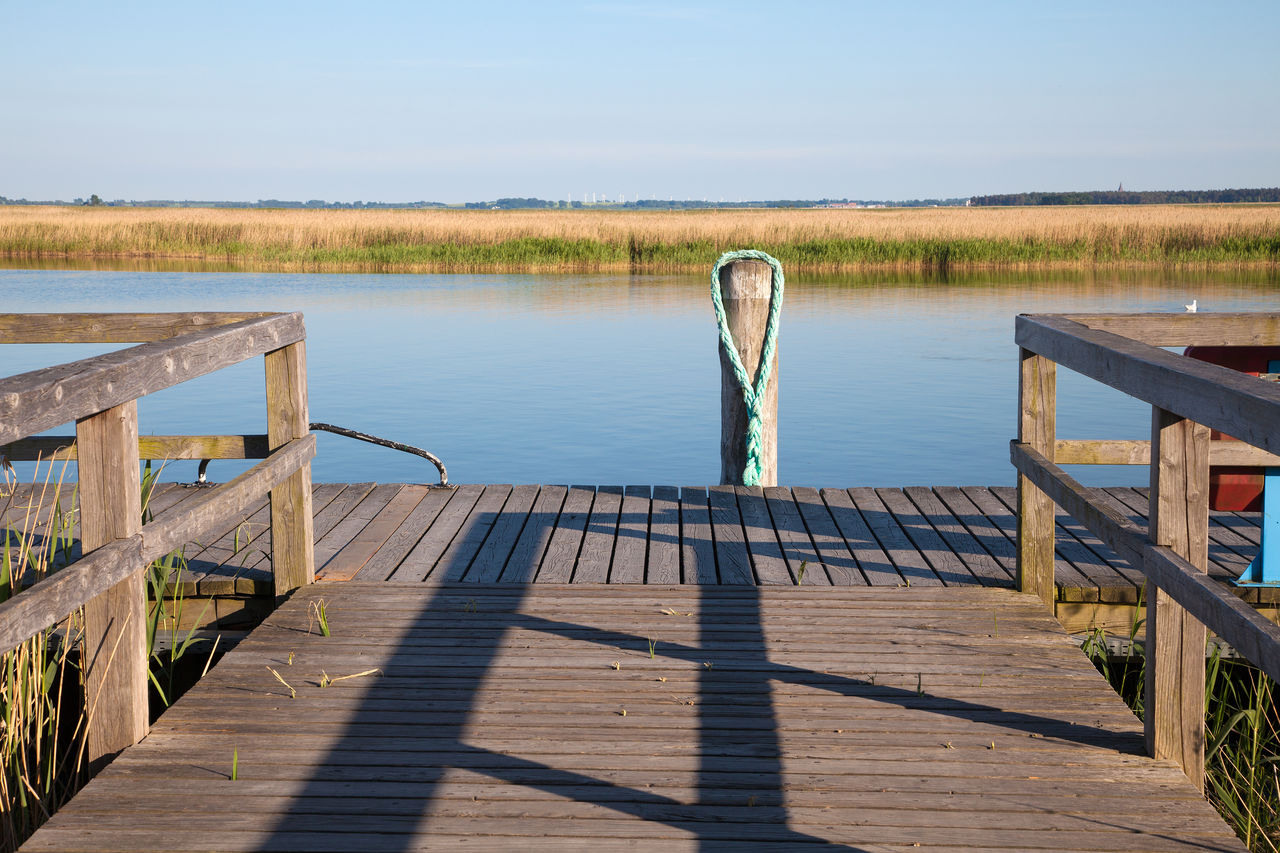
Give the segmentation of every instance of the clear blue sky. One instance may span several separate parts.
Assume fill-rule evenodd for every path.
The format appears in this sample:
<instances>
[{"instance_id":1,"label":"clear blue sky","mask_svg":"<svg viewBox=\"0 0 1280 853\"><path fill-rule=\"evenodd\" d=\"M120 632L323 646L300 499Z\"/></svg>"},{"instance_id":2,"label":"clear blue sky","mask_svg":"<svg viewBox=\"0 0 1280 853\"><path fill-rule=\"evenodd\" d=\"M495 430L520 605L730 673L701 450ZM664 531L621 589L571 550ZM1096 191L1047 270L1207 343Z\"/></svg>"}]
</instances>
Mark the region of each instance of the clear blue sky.
<instances>
[{"instance_id":1,"label":"clear blue sky","mask_svg":"<svg viewBox=\"0 0 1280 853\"><path fill-rule=\"evenodd\" d=\"M0 196L67 199L96 193L105 198L400 200L462 201L514 196L581 199L584 194L716 199L945 197L1032 190L1212 188L1280 185L1280 2L1090 2L779 2L128 3L0 1Z\"/></svg>"}]
</instances>

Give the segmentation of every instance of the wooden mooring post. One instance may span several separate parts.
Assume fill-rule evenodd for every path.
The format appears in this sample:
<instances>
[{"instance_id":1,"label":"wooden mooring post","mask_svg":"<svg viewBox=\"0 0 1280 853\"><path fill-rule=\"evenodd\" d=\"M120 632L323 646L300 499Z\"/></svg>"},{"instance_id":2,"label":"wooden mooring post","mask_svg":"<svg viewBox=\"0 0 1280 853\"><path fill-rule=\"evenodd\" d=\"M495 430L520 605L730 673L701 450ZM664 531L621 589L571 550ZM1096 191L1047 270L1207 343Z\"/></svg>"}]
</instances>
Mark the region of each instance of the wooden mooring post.
<instances>
[{"instance_id":1,"label":"wooden mooring post","mask_svg":"<svg viewBox=\"0 0 1280 853\"><path fill-rule=\"evenodd\" d=\"M741 362L754 384L758 377L772 295L772 269L762 261L738 260L721 267L719 277L722 299L729 328ZM721 484L742 485L746 455L747 407L731 364L722 347L718 347L721 369L722 426L721 435ZM777 456L778 356L775 348L771 378L765 393L761 455L762 469L759 486L777 486Z\"/></svg>"}]
</instances>

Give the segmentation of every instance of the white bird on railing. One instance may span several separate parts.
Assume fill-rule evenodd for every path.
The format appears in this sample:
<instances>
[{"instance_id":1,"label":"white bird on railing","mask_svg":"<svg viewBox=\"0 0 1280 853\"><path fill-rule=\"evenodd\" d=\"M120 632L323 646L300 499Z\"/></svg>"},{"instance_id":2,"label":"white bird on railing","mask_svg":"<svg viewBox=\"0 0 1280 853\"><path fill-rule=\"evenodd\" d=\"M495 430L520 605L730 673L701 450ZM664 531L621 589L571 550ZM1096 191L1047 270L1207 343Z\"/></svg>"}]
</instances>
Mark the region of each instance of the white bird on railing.
<instances>
[{"instance_id":1,"label":"white bird on railing","mask_svg":"<svg viewBox=\"0 0 1280 853\"><path fill-rule=\"evenodd\" d=\"M1193 299L1192 303L1184 305L1187 313L1197 313L1197 299Z\"/></svg>"}]
</instances>

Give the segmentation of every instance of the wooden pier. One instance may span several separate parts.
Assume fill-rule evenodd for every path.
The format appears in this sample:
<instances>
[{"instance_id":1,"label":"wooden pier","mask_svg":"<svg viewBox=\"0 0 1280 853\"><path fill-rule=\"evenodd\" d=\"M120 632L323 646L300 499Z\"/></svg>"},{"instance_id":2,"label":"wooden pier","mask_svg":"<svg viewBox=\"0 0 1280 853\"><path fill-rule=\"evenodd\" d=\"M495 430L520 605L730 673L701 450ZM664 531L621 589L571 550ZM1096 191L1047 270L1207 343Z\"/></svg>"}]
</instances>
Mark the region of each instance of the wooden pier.
<instances>
[{"instance_id":1,"label":"wooden pier","mask_svg":"<svg viewBox=\"0 0 1280 853\"><path fill-rule=\"evenodd\" d=\"M0 340L145 340L139 347L0 381L0 443L12 454L53 452L79 461L78 516L66 530L65 566L0 605L0 652L83 611L87 760L102 771L24 845L30 851L605 850L1243 850L1203 797L1204 636L1211 630L1270 675L1280 678L1280 630L1257 611L1274 611L1274 594L1228 587L1259 546L1257 516L1207 510L1209 459L1259 466L1280 465L1280 391L1160 349L1182 341L1231 343L1233 334L1280 345L1280 318L1019 317L1022 377L1018 439L1010 445L1019 488L806 488L311 484L303 325L299 315L253 315L0 315ZM213 599L219 624L250 608L277 609L152 726L146 718L142 579L149 564L185 543L188 572L171 591ZM265 356L268 406L266 435L139 437L135 398L255 355ZM1151 442L1070 441L1055 437L1055 365L1061 363L1154 405ZM1145 728L1098 675L1061 624L1103 625L1133 610L1147 589ZM214 490L167 486L152 493L147 521L139 526L138 458L261 458L261 463ZM1152 489L1085 489L1058 464L1151 464ZM1210 444L1208 426L1244 439L1239 448ZM33 435L74 420L75 439Z\"/></svg>"},{"instance_id":2,"label":"wooden pier","mask_svg":"<svg viewBox=\"0 0 1280 853\"><path fill-rule=\"evenodd\" d=\"M1175 765L1142 756L1142 727L1033 596L991 588L596 585L396 584L354 582L313 585L299 591L159 720L146 740L122 754L23 848L32 851L183 851L618 850L1241 850L1235 837ZM321 636L314 606L323 600L331 637Z\"/></svg>"},{"instance_id":3,"label":"wooden pier","mask_svg":"<svg viewBox=\"0 0 1280 853\"><path fill-rule=\"evenodd\" d=\"M659 583L793 585L804 564L803 586L1016 586L1016 493L1012 487L803 488L465 485L452 489L406 484L315 484L313 495L316 581L371 580L404 583L447 580L468 583ZM204 542L186 547L187 567L173 592L187 598L186 621L233 631L252 626L273 607L270 513L263 498L232 523L214 528ZM1145 581L1143 574L1065 512L1057 512L1054 613L1069 633L1080 634L1096 628L1127 637L1137 619ZM1212 512L1208 573L1226 586L1243 572L1260 547L1260 513ZM1140 527L1147 527L1147 489L1117 488L1101 490L1110 504ZM168 483L157 486L150 506L157 517L177 511L204 490ZM1280 589L1237 587L1234 592L1274 620L1280 617ZM3 521L13 523L38 499L24 489L11 500Z\"/></svg>"}]
</instances>

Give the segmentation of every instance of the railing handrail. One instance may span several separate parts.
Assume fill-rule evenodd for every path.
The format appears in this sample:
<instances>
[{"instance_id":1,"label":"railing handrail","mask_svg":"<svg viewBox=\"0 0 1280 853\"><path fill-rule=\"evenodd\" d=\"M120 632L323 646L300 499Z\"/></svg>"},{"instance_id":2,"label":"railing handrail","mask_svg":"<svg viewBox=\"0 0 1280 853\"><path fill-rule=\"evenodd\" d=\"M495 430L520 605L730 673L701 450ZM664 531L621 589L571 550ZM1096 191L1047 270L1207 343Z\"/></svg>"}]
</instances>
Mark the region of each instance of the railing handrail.
<instances>
[{"instance_id":1,"label":"railing handrail","mask_svg":"<svg viewBox=\"0 0 1280 853\"><path fill-rule=\"evenodd\" d=\"M259 316L148 342L133 347L0 379L0 444L6 444L212 372L219 369L303 340L306 335L300 313Z\"/></svg>"},{"instance_id":2,"label":"railing handrail","mask_svg":"<svg viewBox=\"0 0 1280 853\"><path fill-rule=\"evenodd\" d=\"M1147 680L1144 725L1151 754L1176 760L1193 781L1204 787L1204 653L1206 625L1272 678L1280 679L1280 629L1208 575L1209 463L1261 466L1274 465L1280 452L1280 386L1234 370L1167 351L1161 346L1280 346L1280 314L1269 313L1189 314L1125 314L1022 315L1016 318L1015 339L1020 348L1019 431L1011 446L1011 460L1018 471L1018 581L1020 590L1035 593L1052 607L1055 538L1053 503L1064 508L1148 578L1146 629ZM1152 405L1152 441L1060 441L1056 435L1056 368L1059 364ZM1148 530L1144 530L1060 468L1059 464L1149 464L1152 473ZM1241 442L1210 442L1210 427L1230 435Z\"/></svg>"},{"instance_id":3,"label":"railing handrail","mask_svg":"<svg viewBox=\"0 0 1280 853\"><path fill-rule=\"evenodd\" d=\"M1280 386L1225 367L1185 357L1129 337L1086 325L1078 315L1020 315L1015 322L1015 342L1022 348L1150 404L1225 433L1274 454L1280 451ZM1267 339L1252 333L1245 341L1222 345L1280 344L1280 335ZM1212 315L1189 314L1181 316L1207 318ZM1180 346L1181 341L1165 345Z\"/></svg>"},{"instance_id":4,"label":"railing handrail","mask_svg":"<svg viewBox=\"0 0 1280 853\"><path fill-rule=\"evenodd\" d=\"M83 649L89 716L86 730L89 765L96 768L118 750L139 740L148 728L144 573L147 564L240 514L263 495L270 494L272 545L271 564L278 596L314 578L310 461L315 456L315 439L308 429L304 324L300 313L220 313L204 314L0 314L0 343L115 342L144 341L137 346L0 379L0 452L16 447L20 456L47 449L49 438L27 440L29 436L74 420L76 426L75 447L54 454L78 459L82 557L0 605L0 654L85 607ZM147 454L147 440L138 438L137 398L257 356L264 355L267 433L262 436L167 436L152 451L176 448L265 457L250 470L145 526L141 522L139 459Z\"/></svg>"}]
</instances>

